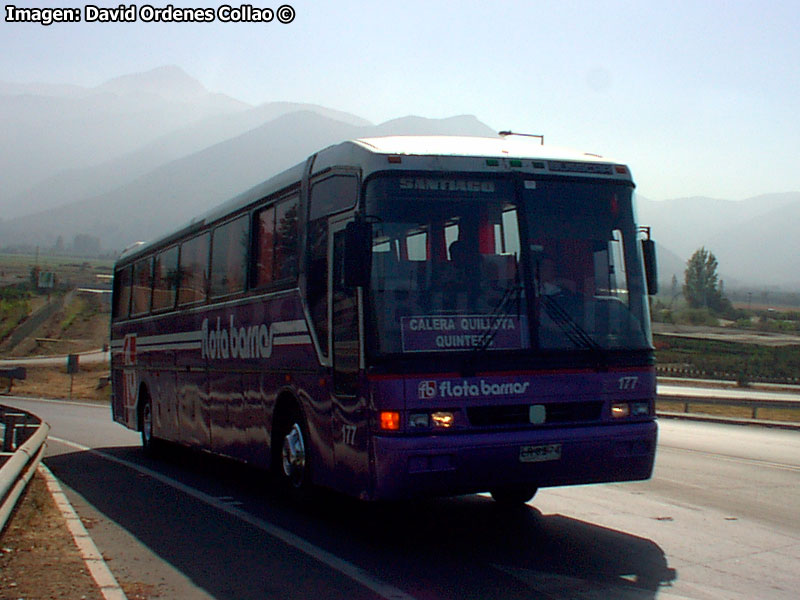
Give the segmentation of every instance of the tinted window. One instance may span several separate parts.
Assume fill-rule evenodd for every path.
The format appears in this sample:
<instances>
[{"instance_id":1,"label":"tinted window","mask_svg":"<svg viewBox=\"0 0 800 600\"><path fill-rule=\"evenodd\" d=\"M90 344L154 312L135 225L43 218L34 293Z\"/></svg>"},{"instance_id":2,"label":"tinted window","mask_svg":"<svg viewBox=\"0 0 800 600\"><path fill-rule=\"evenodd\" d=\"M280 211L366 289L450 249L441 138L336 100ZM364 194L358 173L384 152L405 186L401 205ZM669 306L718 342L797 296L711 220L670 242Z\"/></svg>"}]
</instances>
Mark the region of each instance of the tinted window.
<instances>
[{"instance_id":1,"label":"tinted window","mask_svg":"<svg viewBox=\"0 0 800 600\"><path fill-rule=\"evenodd\" d=\"M297 274L298 242L298 199L295 197L287 201L279 203L276 208L275 266L275 280L295 278Z\"/></svg>"},{"instance_id":2,"label":"tinted window","mask_svg":"<svg viewBox=\"0 0 800 600\"><path fill-rule=\"evenodd\" d=\"M153 283L153 295L152 306L154 311L166 309L174 307L177 295L178 279L178 247L176 246L157 255L154 260Z\"/></svg>"},{"instance_id":3,"label":"tinted window","mask_svg":"<svg viewBox=\"0 0 800 600\"><path fill-rule=\"evenodd\" d=\"M128 316L130 308L131 290L131 267L127 267L116 272L114 282L114 305L113 316L116 318L124 318Z\"/></svg>"},{"instance_id":4,"label":"tinted window","mask_svg":"<svg viewBox=\"0 0 800 600\"><path fill-rule=\"evenodd\" d=\"M354 206L358 195L358 179L353 176L333 176L322 180L312 185L311 194L311 200L310 219L312 220L335 213Z\"/></svg>"},{"instance_id":5,"label":"tinted window","mask_svg":"<svg viewBox=\"0 0 800 600\"><path fill-rule=\"evenodd\" d=\"M257 212L255 221L257 229L257 238L255 250L255 279L254 286L259 287L271 284L274 279L274 253L275 231L275 207L270 207Z\"/></svg>"},{"instance_id":6,"label":"tinted window","mask_svg":"<svg viewBox=\"0 0 800 600\"><path fill-rule=\"evenodd\" d=\"M133 280L131 310L131 315L140 315L146 313L150 310L151 291L152 281L152 259L148 258L135 263L133 270Z\"/></svg>"},{"instance_id":7,"label":"tinted window","mask_svg":"<svg viewBox=\"0 0 800 600\"><path fill-rule=\"evenodd\" d=\"M293 279L297 274L298 238L297 229L298 200L296 196L267 208L256 213L255 221L256 233L254 272L254 287L262 287L283 280Z\"/></svg>"},{"instance_id":8,"label":"tinted window","mask_svg":"<svg viewBox=\"0 0 800 600\"><path fill-rule=\"evenodd\" d=\"M208 257L209 235L206 233L182 244L180 256L180 285L178 297L179 304L183 305L204 300L206 296L208 277Z\"/></svg>"},{"instance_id":9,"label":"tinted window","mask_svg":"<svg viewBox=\"0 0 800 600\"><path fill-rule=\"evenodd\" d=\"M212 297L224 296L244 291L247 260L247 250L249 242L249 231L247 214L243 216L214 229L212 250L211 269L211 293Z\"/></svg>"}]
</instances>

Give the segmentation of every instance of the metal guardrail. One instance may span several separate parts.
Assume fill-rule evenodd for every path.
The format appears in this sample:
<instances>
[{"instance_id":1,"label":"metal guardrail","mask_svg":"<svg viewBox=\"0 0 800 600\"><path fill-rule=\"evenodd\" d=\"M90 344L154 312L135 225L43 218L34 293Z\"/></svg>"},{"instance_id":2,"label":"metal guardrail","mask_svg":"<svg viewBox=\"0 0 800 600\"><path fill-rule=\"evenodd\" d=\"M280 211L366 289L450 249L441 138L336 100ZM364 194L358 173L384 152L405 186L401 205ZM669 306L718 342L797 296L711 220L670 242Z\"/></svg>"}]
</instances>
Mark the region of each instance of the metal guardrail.
<instances>
[{"instance_id":1,"label":"metal guardrail","mask_svg":"<svg viewBox=\"0 0 800 600\"><path fill-rule=\"evenodd\" d=\"M43 455L50 426L34 415L21 410L0 406L0 423L3 429L2 451L0 457L2 464L0 468L0 531L3 530L22 493L35 472Z\"/></svg>"},{"instance_id":2,"label":"metal guardrail","mask_svg":"<svg viewBox=\"0 0 800 600\"><path fill-rule=\"evenodd\" d=\"M734 407L742 407L751 409L751 419L758 420L758 410L765 408L792 409L800 409L800 397L798 400L786 399L763 399L741 398L706 395L691 396L687 395L663 394L658 394L656 400L683 404L683 413L690 413L690 405L716 405Z\"/></svg>"}]
</instances>

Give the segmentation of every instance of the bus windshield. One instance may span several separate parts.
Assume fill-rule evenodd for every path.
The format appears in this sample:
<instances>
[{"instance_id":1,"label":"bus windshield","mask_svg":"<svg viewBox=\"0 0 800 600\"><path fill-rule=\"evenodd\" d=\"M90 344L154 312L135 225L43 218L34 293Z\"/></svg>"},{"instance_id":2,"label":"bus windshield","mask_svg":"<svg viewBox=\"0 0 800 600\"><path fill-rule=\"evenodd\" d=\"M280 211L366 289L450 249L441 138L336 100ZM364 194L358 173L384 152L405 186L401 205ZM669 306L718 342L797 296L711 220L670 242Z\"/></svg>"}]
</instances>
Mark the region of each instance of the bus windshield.
<instances>
[{"instance_id":1,"label":"bus windshield","mask_svg":"<svg viewBox=\"0 0 800 600\"><path fill-rule=\"evenodd\" d=\"M374 334L371 351L380 354L469 351L478 348L489 351L646 349L651 346L641 254L634 223L631 187L596 181L531 180L518 183L509 178L386 176L374 179L367 185L367 214L376 219L373 228L372 263L368 302Z\"/></svg>"}]
</instances>

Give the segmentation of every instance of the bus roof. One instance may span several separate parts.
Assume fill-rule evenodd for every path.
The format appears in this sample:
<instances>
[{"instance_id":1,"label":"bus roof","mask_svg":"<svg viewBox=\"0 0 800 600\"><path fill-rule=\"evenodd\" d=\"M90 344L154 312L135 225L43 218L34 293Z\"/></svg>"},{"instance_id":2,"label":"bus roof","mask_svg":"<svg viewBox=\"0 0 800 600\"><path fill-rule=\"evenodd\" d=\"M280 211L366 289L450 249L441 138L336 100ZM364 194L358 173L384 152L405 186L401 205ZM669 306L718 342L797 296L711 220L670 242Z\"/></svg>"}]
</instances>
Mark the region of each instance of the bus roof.
<instances>
[{"instance_id":1,"label":"bus roof","mask_svg":"<svg viewBox=\"0 0 800 600\"><path fill-rule=\"evenodd\" d=\"M495 137L440 136L393 136L362 138L344 141L321 150L314 155L312 175L337 166L354 166L360 168L364 179L376 172L404 170L430 171L457 170L493 173L512 171L536 174L549 173L558 175L603 176L631 181L630 173L627 167L613 168L620 163L595 154L559 147L542 145L537 137L508 135ZM126 261L155 247L172 243L185 235L276 192L290 188L299 182L305 170L305 160L196 217L180 228L151 242L134 244L121 253L120 260Z\"/></svg>"},{"instance_id":2,"label":"bus roof","mask_svg":"<svg viewBox=\"0 0 800 600\"><path fill-rule=\"evenodd\" d=\"M526 158L591 161L609 161L598 155L581 152L565 148L543 145L537 137L509 135L495 138L481 137L449 136L393 136L356 139L352 142L369 151L380 154L460 156L509 158Z\"/></svg>"}]
</instances>

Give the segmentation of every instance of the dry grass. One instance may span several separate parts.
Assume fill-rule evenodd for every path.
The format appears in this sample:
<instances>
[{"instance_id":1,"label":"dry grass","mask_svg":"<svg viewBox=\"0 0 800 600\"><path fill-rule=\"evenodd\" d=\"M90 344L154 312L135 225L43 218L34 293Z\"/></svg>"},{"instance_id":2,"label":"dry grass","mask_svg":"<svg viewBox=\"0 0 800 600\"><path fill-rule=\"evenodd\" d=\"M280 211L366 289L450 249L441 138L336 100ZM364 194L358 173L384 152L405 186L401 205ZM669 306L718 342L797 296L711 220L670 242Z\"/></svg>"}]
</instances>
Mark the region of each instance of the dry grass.
<instances>
[{"instance_id":1,"label":"dry grass","mask_svg":"<svg viewBox=\"0 0 800 600\"><path fill-rule=\"evenodd\" d=\"M27 376L25 380L15 380L11 392L16 395L66 399L70 398L70 387L72 386L71 399L76 400L84 400L100 402L110 402L110 385L99 386L100 378L108 375L109 367L106 362L93 365L80 365L80 371L73 376L67 375L65 366L57 367L27 367ZM0 388L5 391L5 386Z\"/></svg>"},{"instance_id":2,"label":"dry grass","mask_svg":"<svg viewBox=\"0 0 800 600\"><path fill-rule=\"evenodd\" d=\"M60 512L54 502L41 475L37 473L31 481L0 539L0 598L5 599L102 600L102 595L88 571Z\"/></svg>"}]
</instances>

